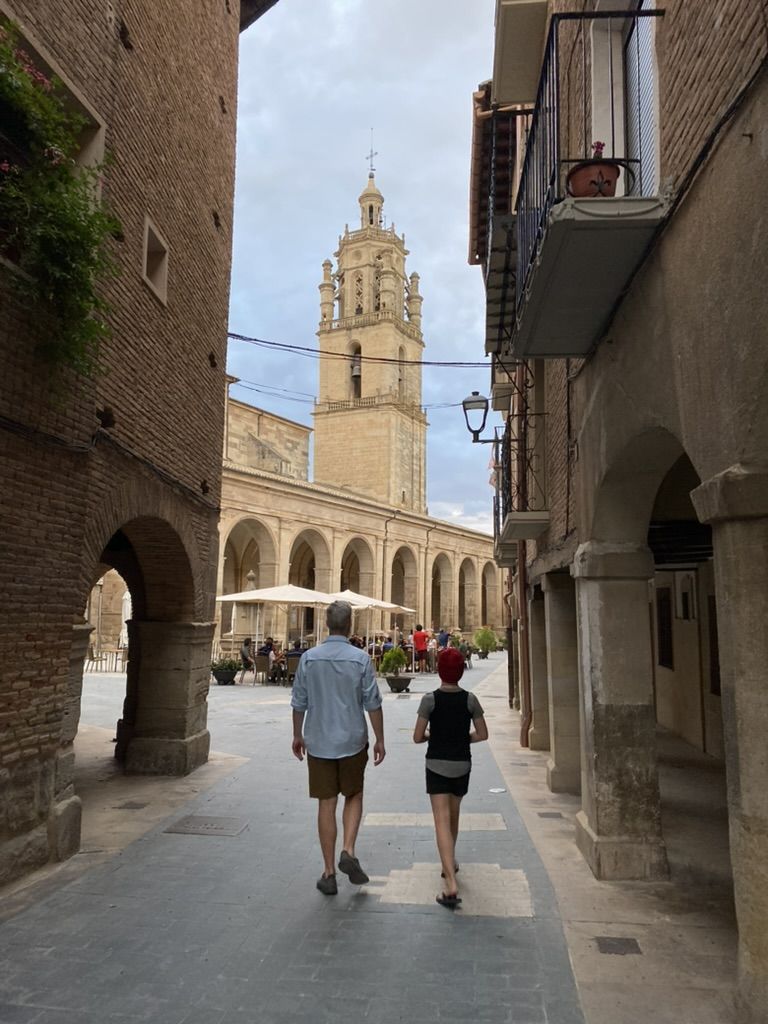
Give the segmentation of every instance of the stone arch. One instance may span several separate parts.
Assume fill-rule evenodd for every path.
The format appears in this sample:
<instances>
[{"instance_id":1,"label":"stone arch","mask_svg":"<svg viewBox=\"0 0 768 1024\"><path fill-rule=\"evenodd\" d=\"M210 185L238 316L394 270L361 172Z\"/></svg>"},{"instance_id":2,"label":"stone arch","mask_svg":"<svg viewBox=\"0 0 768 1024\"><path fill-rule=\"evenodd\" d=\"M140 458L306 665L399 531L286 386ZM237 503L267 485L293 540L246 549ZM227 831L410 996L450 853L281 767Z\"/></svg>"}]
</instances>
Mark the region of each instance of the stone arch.
<instances>
[{"instance_id":1,"label":"stone arch","mask_svg":"<svg viewBox=\"0 0 768 1024\"><path fill-rule=\"evenodd\" d=\"M682 444L672 433L662 427L656 427L637 434L616 453L603 474L595 490L591 528L587 531L591 539L602 542L630 544L645 544L652 510L662 480L675 463L685 453Z\"/></svg>"},{"instance_id":2,"label":"stone arch","mask_svg":"<svg viewBox=\"0 0 768 1024\"><path fill-rule=\"evenodd\" d=\"M496 565L488 560L483 566L481 574L481 624L493 626L498 625L495 621L498 605L498 573Z\"/></svg>"},{"instance_id":3,"label":"stone arch","mask_svg":"<svg viewBox=\"0 0 768 1024\"><path fill-rule=\"evenodd\" d=\"M250 589L266 588L277 584L278 558L276 541L270 527L256 516L244 515L229 524L221 539L221 556L223 563L221 574L223 594L236 593ZM233 621L234 606L228 602L219 604L218 611L222 632L238 635L252 632L253 612L245 605L238 606L238 622ZM271 610L263 624L263 631L271 631L273 627L273 616Z\"/></svg>"},{"instance_id":4,"label":"stone arch","mask_svg":"<svg viewBox=\"0 0 768 1024\"><path fill-rule=\"evenodd\" d=\"M453 565L450 557L445 551L436 555L432 562L431 581L431 624L434 629L445 628L449 630L453 629L456 624L454 620L456 614L453 601Z\"/></svg>"},{"instance_id":5,"label":"stone arch","mask_svg":"<svg viewBox=\"0 0 768 1024\"><path fill-rule=\"evenodd\" d=\"M374 555L369 543L364 538L357 536L348 541L342 554L339 574L340 590L348 589L369 596L374 596L375 581L374 574Z\"/></svg>"},{"instance_id":6,"label":"stone arch","mask_svg":"<svg viewBox=\"0 0 768 1024\"><path fill-rule=\"evenodd\" d=\"M474 561L470 557L465 557L459 566L458 581L458 625L464 631L474 631L477 627L477 573Z\"/></svg>"},{"instance_id":7,"label":"stone arch","mask_svg":"<svg viewBox=\"0 0 768 1024\"><path fill-rule=\"evenodd\" d=\"M392 603L411 608L417 608L418 580L418 561L413 549L407 545L402 545L394 552L390 566L390 599ZM399 625L403 625L406 616L400 615L397 619Z\"/></svg>"},{"instance_id":8,"label":"stone arch","mask_svg":"<svg viewBox=\"0 0 768 1024\"><path fill-rule=\"evenodd\" d=\"M294 538L290 549L288 582L297 586L328 592L332 591L330 545L322 533L312 527L299 532ZM295 630L311 635L315 629L315 619L314 608L301 609L293 609L289 612L288 621L289 633L292 637Z\"/></svg>"}]
</instances>

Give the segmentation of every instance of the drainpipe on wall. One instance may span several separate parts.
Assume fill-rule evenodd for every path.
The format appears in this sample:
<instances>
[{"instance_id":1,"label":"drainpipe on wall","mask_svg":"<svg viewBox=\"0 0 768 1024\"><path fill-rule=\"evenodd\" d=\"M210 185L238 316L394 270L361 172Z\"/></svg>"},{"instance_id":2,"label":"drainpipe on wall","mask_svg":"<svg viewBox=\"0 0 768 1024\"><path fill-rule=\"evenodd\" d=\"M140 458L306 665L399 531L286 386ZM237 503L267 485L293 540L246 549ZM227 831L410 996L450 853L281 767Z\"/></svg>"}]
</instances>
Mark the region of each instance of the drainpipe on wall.
<instances>
[{"instance_id":1,"label":"drainpipe on wall","mask_svg":"<svg viewBox=\"0 0 768 1024\"><path fill-rule=\"evenodd\" d=\"M385 521L384 526L384 534L382 554L382 575L381 600L386 601L385 590L387 555L388 527L389 522L395 519L399 515L399 510L395 510Z\"/></svg>"},{"instance_id":2,"label":"drainpipe on wall","mask_svg":"<svg viewBox=\"0 0 768 1024\"><path fill-rule=\"evenodd\" d=\"M518 638L518 646L520 666L520 691L521 721L520 742L522 747L528 747L529 743L528 733L532 723L532 714L527 587L526 540L518 540L517 572L519 629ZM528 497L527 436L528 424L527 393L526 389L527 365L521 361L516 368L516 396L515 400L517 424L517 475L520 510L526 512Z\"/></svg>"}]
</instances>

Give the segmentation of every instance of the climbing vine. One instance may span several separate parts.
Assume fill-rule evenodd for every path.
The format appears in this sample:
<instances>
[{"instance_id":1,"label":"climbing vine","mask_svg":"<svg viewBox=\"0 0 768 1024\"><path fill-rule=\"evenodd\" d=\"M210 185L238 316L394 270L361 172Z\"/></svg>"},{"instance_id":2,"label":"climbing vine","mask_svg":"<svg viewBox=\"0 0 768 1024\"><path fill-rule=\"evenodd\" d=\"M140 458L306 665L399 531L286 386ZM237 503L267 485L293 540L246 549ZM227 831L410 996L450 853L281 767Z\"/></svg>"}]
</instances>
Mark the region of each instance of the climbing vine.
<instances>
[{"instance_id":1,"label":"climbing vine","mask_svg":"<svg viewBox=\"0 0 768 1024\"><path fill-rule=\"evenodd\" d=\"M17 266L19 272L8 275L40 324L39 351L50 363L71 368L88 377L96 370L100 343L109 333L106 317L109 308L98 292L98 282L117 272L111 252L110 240L119 234L119 224L98 195L103 166L82 166L77 163L81 135L88 122L70 107L60 81L42 72L19 43L17 28L8 24L0 26L0 254Z\"/></svg>"}]
</instances>

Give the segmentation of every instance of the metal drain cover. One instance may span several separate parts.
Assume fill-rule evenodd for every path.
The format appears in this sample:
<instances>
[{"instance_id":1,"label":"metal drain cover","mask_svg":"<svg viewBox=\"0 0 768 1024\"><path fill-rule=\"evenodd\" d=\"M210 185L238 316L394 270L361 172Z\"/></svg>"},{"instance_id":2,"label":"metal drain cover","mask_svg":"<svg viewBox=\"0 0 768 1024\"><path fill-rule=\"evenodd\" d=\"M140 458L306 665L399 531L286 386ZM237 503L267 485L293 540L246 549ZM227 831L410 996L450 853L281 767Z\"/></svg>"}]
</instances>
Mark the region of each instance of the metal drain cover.
<instances>
[{"instance_id":1,"label":"metal drain cover","mask_svg":"<svg viewBox=\"0 0 768 1024\"><path fill-rule=\"evenodd\" d=\"M168 833L195 835L207 835L231 837L239 835L249 824L246 820L234 817L197 816L191 815L180 819L164 831Z\"/></svg>"},{"instance_id":2,"label":"metal drain cover","mask_svg":"<svg viewBox=\"0 0 768 1024\"><path fill-rule=\"evenodd\" d=\"M595 939L600 953L616 955L641 955L642 951L636 939L627 937L596 936Z\"/></svg>"},{"instance_id":3,"label":"metal drain cover","mask_svg":"<svg viewBox=\"0 0 768 1024\"><path fill-rule=\"evenodd\" d=\"M564 815L560 812L546 811L537 812L540 818L551 819L562 819Z\"/></svg>"},{"instance_id":4,"label":"metal drain cover","mask_svg":"<svg viewBox=\"0 0 768 1024\"><path fill-rule=\"evenodd\" d=\"M127 810L138 810L146 808L149 805L145 802L131 801L130 800L116 806L112 809Z\"/></svg>"}]
</instances>

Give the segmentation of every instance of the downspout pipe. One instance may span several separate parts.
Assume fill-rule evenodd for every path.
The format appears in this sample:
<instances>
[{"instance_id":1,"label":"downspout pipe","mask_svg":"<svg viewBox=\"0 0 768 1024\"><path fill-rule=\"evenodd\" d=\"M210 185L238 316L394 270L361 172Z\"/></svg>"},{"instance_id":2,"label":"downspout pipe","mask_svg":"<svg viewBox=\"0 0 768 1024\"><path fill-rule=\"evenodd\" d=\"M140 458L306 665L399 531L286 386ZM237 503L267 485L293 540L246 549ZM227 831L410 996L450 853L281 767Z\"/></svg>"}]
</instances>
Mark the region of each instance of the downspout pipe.
<instances>
[{"instance_id":1,"label":"downspout pipe","mask_svg":"<svg viewBox=\"0 0 768 1024\"><path fill-rule=\"evenodd\" d=\"M520 667L520 693L521 715L520 745L526 749L529 745L529 732L532 722L532 710L527 585L526 544L525 540L518 540L517 575L519 627L518 643ZM521 361L516 368L516 379L517 457L517 476L520 510L527 511L528 499L528 478L527 451L528 415L526 386L527 366Z\"/></svg>"},{"instance_id":2,"label":"downspout pipe","mask_svg":"<svg viewBox=\"0 0 768 1024\"><path fill-rule=\"evenodd\" d=\"M423 595L423 617L421 620L426 628L429 621L428 608L428 593L430 593L429 558L429 547L430 533L437 528L438 523L426 528L423 583L424 584Z\"/></svg>"}]
</instances>

